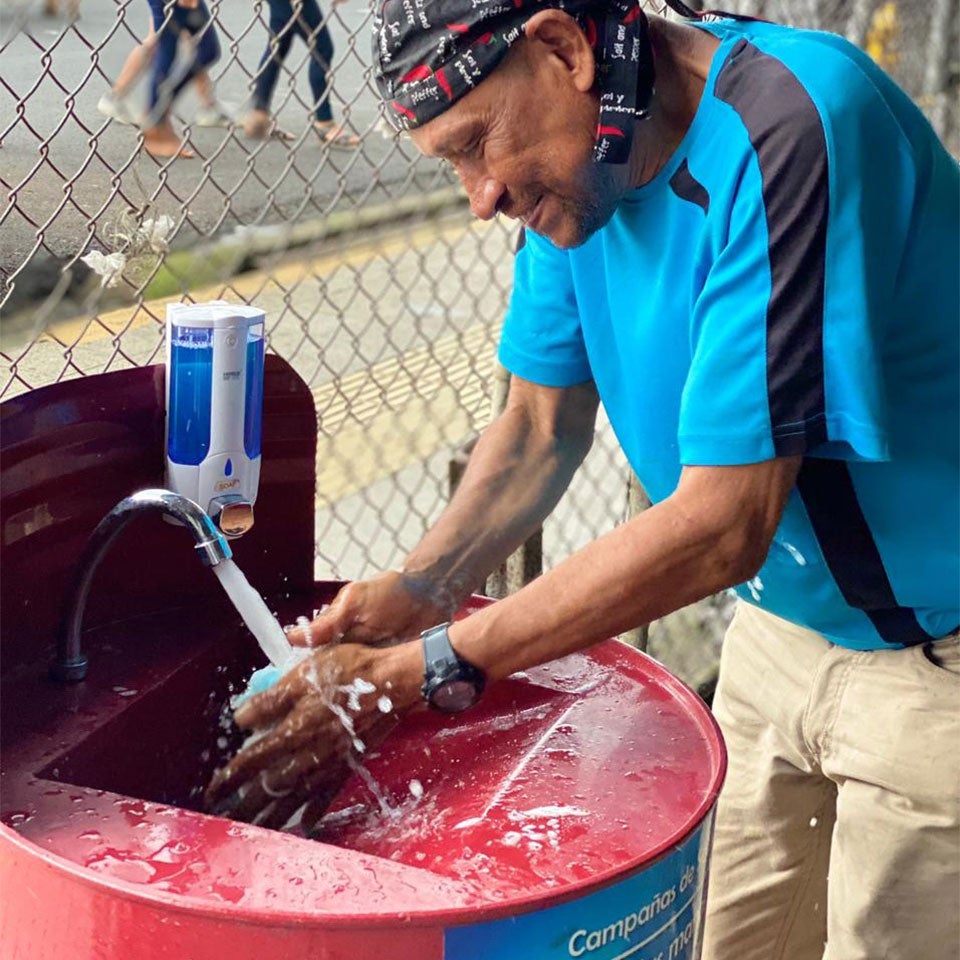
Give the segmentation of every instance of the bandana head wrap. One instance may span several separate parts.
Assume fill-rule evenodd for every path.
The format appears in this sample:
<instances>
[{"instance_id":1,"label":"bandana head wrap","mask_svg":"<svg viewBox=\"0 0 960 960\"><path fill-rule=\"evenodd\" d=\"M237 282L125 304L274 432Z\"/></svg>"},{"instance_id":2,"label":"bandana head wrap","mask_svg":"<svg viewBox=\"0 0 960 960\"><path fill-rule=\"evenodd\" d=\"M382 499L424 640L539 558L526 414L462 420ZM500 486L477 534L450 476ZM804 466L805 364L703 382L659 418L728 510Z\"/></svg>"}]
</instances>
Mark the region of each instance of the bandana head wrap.
<instances>
[{"instance_id":1,"label":"bandana head wrap","mask_svg":"<svg viewBox=\"0 0 960 960\"><path fill-rule=\"evenodd\" d=\"M376 81L387 106L388 119L398 130L420 126L439 115L490 75L524 31L526 22L540 9L553 8L565 11L577 21L593 49L597 63L600 106L594 153L597 162L622 163L629 158L634 120L646 117L654 83L654 71L646 18L637 0L378 0L380 10L374 21L373 55ZM668 0L683 16L698 16L679 0Z\"/></svg>"},{"instance_id":2,"label":"bandana head wrap","mask_svg":"<svg viewBox=\"0 0 960 960\"><path fill-rule=\"evenodd\" d=\"M637 0L378 0L382 5L374 23L373 60L376 80L387 106L388 120L401 131L423 125L442 113L491 74L523 32L527 21L539 10L552 7L570 14L580 25L596 55L600 94L600 113L593 159L609 163L622 163L629 157L633 120L645 115L653 88L653 63L647 31L647 20Z\"/></svg>"}]
</instances>

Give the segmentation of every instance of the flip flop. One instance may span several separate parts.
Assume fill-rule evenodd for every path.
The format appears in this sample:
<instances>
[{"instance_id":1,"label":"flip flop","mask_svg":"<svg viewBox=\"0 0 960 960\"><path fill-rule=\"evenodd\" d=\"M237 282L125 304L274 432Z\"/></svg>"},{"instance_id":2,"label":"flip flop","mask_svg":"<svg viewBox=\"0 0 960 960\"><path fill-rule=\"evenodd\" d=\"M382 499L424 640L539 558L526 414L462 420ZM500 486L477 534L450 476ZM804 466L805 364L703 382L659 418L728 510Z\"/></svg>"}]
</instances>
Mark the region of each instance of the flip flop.
<instances>
[{"instance_id":1,"label":"flip flop","mask_svg":"<svg viewBox=\"0 0 960 960\"><path fill-rule=\"evenodd\" d=\"M277 126L273 126L269 132L268 139L284 142L289 142L296 139L296 135L291 132Z\"/></svg>"},{"instance_id":2,"label":"flip flop","mask_svg":"<svg viewBox=\"0 0 960 960\"><path fill-rule=\"evenodd\" d=\"M320 123L314 122L314 128L325 145L335 149L354 150L360 147L360 138L346 129L343 124L327 123Z\"/></svg>"},{"instance_id":3,"label":"flip flop","mask_svg":"<svg viewBox=\"0 0 960 960\"><path fill-rule=\"evenodd\" d=\"M288 142L295 139L295 135L278 126L275 120L271 119L269 122L250 124L242 121L239 125L244 135L249 139L260 141L273 140Z\"/></svg>"}]
</instances>

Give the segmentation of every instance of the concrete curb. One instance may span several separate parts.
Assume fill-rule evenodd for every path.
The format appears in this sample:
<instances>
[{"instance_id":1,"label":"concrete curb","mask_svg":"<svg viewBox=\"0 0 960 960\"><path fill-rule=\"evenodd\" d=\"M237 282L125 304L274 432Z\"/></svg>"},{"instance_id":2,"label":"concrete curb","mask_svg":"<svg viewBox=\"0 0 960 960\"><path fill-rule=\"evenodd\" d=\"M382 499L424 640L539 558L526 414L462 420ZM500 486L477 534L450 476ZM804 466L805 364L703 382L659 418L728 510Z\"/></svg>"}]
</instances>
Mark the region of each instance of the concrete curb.
<instances>
[{"instance_id":1,"label":"concrete curb","mask_svg":"<svg viewBox=\"0 0 960 960\"><path fill-rule=\"evenodd\" d=\"M344 236L406 221L421 221L467 205L467 197L460 187L449 186L421 195L404 195L392 201L343 211L297 223L242 227L214 240L167 252L159 260L154 253L129 259L123 273L128 282L116 289L100 289L100 278L80 262L67 271L51 258L34 260L17 275L15 289L3 312L2 336L5 350L35 338L50 324L71 317L109 311L146 300L176 296L196 287L226 282L241 273L257 268L261 259Z\"/></svg>"},{"instance_id":2,"label":"concrete curb","mask_svg":"<svg viewBox=\"0 0 960 960\"><path fill-rule=\"evenodd\" d=\"M408 220L428 218L467 204L466 196L460 187L448 187L420 196L403 196L394 201L347 211L335 211L328 216L298 223L242 227L215 241L186 250L172 251L165 256L160 269L143 290L143 300L175 295L190 287L222 281L254 268L257 258L279 254L342 236ZM144 276L156 266L156 260L150 256Z\"/></svg>"}]
</instances>

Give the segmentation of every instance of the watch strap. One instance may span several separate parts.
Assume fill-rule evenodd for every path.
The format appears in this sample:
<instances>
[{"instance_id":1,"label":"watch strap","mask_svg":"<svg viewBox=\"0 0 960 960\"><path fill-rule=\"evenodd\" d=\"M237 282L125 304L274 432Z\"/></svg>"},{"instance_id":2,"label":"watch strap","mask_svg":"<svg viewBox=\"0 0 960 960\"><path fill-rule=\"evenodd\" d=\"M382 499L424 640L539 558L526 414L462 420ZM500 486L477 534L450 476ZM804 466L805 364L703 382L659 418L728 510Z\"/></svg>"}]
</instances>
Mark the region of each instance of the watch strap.
<instances>
[{"instance_id":1,"label":"watch strap","mask_svg":"<svg viewBox=\"0 0 960 960\"><path fill-rule=\"evenodd\" d=\"M446 673L452 664L457 663L460 659L453 648L449 638L448 630L451 624L447 621L421 633L425 665L425 677L428 678Z\"/></svg>"},{"instance_id":2,"label":"watch strap","mask_svg":"<svg viewBox=\"0 0 960 960\"><path fill-rule=\"evenodd\" d=\"M460 681L473 685L477 698L482 693L486 683L486 677L482 670L458 655L452 646L448 632L451 622L445 622L422 632L421 636L425 667L422 694L427 701L433 704L433 695L437 688L451 681Z\"/></svg>"}]
</instances>

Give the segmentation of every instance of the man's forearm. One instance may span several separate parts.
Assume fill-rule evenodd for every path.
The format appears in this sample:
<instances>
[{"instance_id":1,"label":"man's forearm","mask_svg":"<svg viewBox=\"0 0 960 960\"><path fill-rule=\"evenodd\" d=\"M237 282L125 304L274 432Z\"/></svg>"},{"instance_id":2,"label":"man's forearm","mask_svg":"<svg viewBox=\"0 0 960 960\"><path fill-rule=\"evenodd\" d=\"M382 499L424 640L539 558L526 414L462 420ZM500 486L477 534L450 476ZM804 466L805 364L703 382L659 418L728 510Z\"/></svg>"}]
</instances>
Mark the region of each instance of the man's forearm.
<instances>
[{"instance_id":1,"label":"man's forearm","mask_svg":"<svg viewBox=\"0 0 960 960\"><path fill-rule=\"evenodd\" d=\"M454 608L482 583L485 576L531 535L556 505L587 451L592 430L567 437L552 435L536 426L523 408L510 407L482 433L451 503L402 566L417 591L442 595L442 607Z\"/></svg>"},{"instance_id":2,"label":"man's forearm","mask_svg":"<svg viewBox=\"0 0 960 960\"><path fill-rule=\"evenodd\" d=\"M691 497L677 494L592 543L514 595L455 624L449 635L458 653L484 670L493 681L520 670L564 655L657 618L753 576L763 562L799 463L798 459L756 466L767 474L756 488L756 498L767 506L737 510L712 493L709 481ZM751 505L752 490L744 499Z\"/></svg>"}]
</instances>

